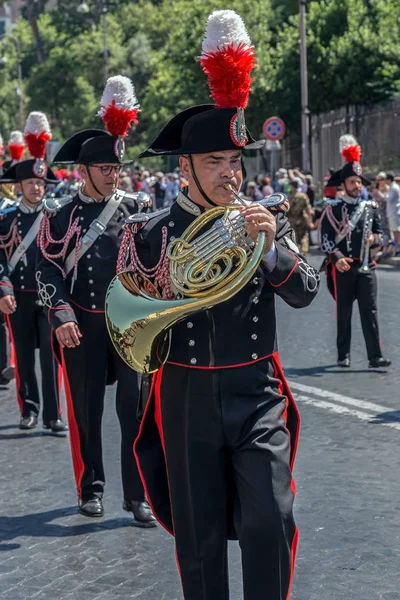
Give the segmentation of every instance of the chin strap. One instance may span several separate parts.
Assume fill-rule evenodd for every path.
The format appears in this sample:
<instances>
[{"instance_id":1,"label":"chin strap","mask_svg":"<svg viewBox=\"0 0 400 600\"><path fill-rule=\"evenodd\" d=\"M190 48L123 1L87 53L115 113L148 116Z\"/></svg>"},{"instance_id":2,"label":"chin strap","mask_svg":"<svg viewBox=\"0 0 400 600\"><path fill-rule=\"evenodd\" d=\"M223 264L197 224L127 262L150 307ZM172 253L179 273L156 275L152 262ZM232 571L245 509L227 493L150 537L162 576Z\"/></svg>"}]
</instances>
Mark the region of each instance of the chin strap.
<instances>
[{"instance_id":1,"label":"chin strap","mask_svg":"<svg viewBox=\"0 0 400 600\"><path fill-rule=\"evenodd\" d=\"M105 197L104 195L97 187L93 181L91 174L90 167L89 165L86 165L86 168L89 178L91 184L95 190L102 198L103 201Z\"/></svg>"},{"instance_id":2,"label":"chin strap","mask_svg":"<svg viewBox=\"0 0 400 600\"><path fill-rule=\"evenodd\" d=\"M195 170L193 162L192 155L189 155L189 159L191 167L193 178L198 189L201 194L206 201L208 203L214 207L215 207L219 206L207 196L202 187L199 181L196 173Z\"/></svg>"}]
</instances>

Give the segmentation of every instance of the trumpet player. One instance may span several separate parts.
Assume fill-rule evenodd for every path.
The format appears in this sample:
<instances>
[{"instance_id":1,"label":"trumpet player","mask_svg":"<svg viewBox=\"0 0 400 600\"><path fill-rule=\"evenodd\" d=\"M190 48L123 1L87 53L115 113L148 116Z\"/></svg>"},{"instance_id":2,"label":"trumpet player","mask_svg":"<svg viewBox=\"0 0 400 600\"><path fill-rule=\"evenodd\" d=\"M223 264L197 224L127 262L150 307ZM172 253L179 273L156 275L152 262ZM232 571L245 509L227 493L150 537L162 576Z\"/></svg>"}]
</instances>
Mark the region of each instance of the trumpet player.
<instances>
[{"instance_id":1,"label":"trumpet player","mask_svg":"<svg viewBox=\"0 0 400 600\"><path fill-rule=\"evenodd\" d=\"M362 186L371 183L363 176L360 162L361 149L354 137L350 135L345 135L340 138L340 151L346 162L343 168L332 175L328 184L332 186L341 186L343 193L342 199L330 201L321 218L321 240L322 248L327 257L325 264L329 289L335 299L337 307L337 341L338 367L350 368L351 325L353 305L357 299L360 314L362 329L366 345L370 368L388 367L392 362L382 356L379 334L377 311L377 280L375 270L375 264L371 258L370 250L380 245L382 232L377 207L374 202L361 200Z\"/></svg>"},{"instance_id":2,"label":"trumpet player","mask_svg":"<svg viewBox=\"0 0 400 600\"><path fill-rule=\"evenodd\" d=\"M154 375L139 435L135 445L135 453L151 504L158 519L175 538L176 552L185 600L228 600L227 539L239 539L242 555L244 600L289 599L298 537L292 509L295 491L292 473L299 432L299 415L283 374L276 345L275 295L279 296L293 308L310 305L319 288L319 276L300 254L293 238L293 232L283 212L271 212L255 201L250 205L237 207L246 221L248 234L255 243L261 231L265 235L264 258L248 284L228 301L194 314L172 327L171 348L166 364ZM141 157L179 155L181 168L188 184L171 207L149 219L135 236L131 269L154 285L165 299L175 297L169 276L166 245L180 236L193 221L214 207L226 207L235 203L244 177L242 150L259 147L244 124L244 111L250 91L250 73L256 57L242 19L232 10L215 11L209 18L200 61L209 81L215 105L194 106L175 115Z\"/></svg>"}]
</instances>

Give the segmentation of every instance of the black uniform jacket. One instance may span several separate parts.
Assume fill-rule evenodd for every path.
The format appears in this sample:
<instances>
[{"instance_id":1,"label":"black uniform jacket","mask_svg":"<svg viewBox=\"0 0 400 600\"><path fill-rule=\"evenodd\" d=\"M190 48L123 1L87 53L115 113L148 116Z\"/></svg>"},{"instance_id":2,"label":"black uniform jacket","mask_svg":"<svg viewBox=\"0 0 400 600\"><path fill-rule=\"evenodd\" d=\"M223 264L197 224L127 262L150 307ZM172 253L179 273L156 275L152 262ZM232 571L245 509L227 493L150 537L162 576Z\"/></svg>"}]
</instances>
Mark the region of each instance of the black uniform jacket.
<instances>
[{"instance_id":1,"label":"black uniform jacket","mask_svg":"<svg viewBox=\"0 0 400 600\"><path fill-rule=\"evenodd\" d=\"M339 259L346 257L352 258L354 262L350 263L352 269L361 267L360 257L364 236L364 215L359 219L354 229L351 233L350 240L346 235L338 244L335 240L337 233L333 224L344 220L350 220L357 209L359 203L351 204L340 200L329 204L322 215L320 229L321 227L321 248L326 253L326 258L321 268L325 268L327 279L328 289L334 297L334 287L332 277L332 271L333 267ZM382 233L380 214L376 208L372 208L373 212L372 231L375 235L374 243L370 245L370 250L380 245ZM369 257L369 265L370 269L376 269L376 263L372 260L370 252Z\"/></svg>"},{"instance_id":2,"label":"black uniform jacket","mask_svg":"<svg viewBox=\"0 0 400 600\"><path fill-rule=\"evenodd\" d=\"M0 242L0 298L9 295L14 295L14 291L29 292L37 292L37 284L35 276L35 260L37 249L36 241L34 240L26 252L16 265L15 270L9 275L8 260L17 248L19 244L17 240L22 240L28 232L41 212L43 206L41 203L35 212L24 212L24 207L18 204L13 210L0 219L0 235L2 239ZM4 246L8 244L14 235L15 243L7 249L8 259Z\"/></svg>"},{"instance_id":3,"label":"black uniform jacket","mask_svg":"<svg viewBox=\"0 0 400 600\"><path fill-rule=\"evenodd\" d=\"M294 235L289 223L283 213L276 213L277 229L276 239L277 261L275 268L270 272L262 262L252 280L232 299L203 312L197 313L188 319L177 324L172 329L172 341L168 362L195 367L222 367L251 363L273 353L276 349L275 295L279 296L292 307L299 308L309 305L317 293L319 286L319 275L300 254L294 242ZM160 257L163 226L168 229L168 239L179 237L196 217L176 202L167 211L163 211L148 222L136 236L136 246L139 258L145 267L149 268L157 264Z\"/></svg>"},{"instance_id":4,"label":"black uniform jacket","mask_svg":"<svg viewBox=\"0 0 400 600\"><path fill-rule=\"evenodd\" d=\"M54 329L69 321L77 321L74 311L75 306L87 311L103 313L107 288L115 273L119 247L123 232L122 227L127 218L138 211L137 194L126 194L103 232L78 262L76 279L72 286L73 270L65 277L64 264L71 251L76 247L78 236L82 238L93 221L99 217L104 208L104 202L86 202L79 193L58 211L47 216L51 243L47 234L44 244L48 244L44 252L38 252L36 265L40 297L48 309L49 321ZM69 241L64 236L73 234ZM57 257L61 252L63 256ZM79 226L80 232L76 231Z\"/></svg>"},{"instance_id":5,"label":"black uniform jacket","mask_svg":"<svg viewBox=\"0 0 400 600\"><path fill-rule=\"evenodd\" d=\"M171 349L167 362L180 365L184 368L201 368L205 369L235 367L245 367L267 358L272 363L276 377L281 381L281 393L287 397L287 427L290 433L291 447L291 466L292 468L296 452L299 428L299 415L295 404L285 380L276 349L275 294L279 296L292 307L299 308L309 305L317 293L319 286L319 275L299 253L287 218L281 213L276 213L277 231L275 243L277 252L277 263L271 273L262 262L251 281L232 299L203 312L197 313L172 327ZM135 454L148 498L159 521L173 535L173 526L168 488L168 477L163 448L163 434L159 414L162 368L152 378L150 391L139 435L135 443ZM186 228L196 217L176 202L170 208L150 220L136 236L136 245L138 256L145 267L150 268L157 264L161 250L162 228L167 227L168 238L180 236ZM231 521L228 527L230 537L234 539L235 533ZM251 381L249 381L249 392L251 395ZM247 373L243 368L243 377Z\"/></svg>"}]
</instances>

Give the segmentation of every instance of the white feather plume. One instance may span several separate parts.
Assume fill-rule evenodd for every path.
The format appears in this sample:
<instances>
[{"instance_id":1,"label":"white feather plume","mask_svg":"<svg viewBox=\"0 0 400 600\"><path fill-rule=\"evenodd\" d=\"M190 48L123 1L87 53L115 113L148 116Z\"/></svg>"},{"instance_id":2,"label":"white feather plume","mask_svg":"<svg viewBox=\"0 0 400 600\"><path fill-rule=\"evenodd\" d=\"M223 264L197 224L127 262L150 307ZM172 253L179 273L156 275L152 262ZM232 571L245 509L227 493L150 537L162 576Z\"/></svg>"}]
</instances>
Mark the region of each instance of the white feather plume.
<instances>
[{"instance_id":1,"label":"white feather plume","mask_svg":"<svg viewBox=\"0 0 400 600\"><path fill-rule=\"evenodd\" d=\"M339 149L340 153L341 153L343 149L348 148L346 147L357 145L358 143L355 137L351 134L345 134L340 137L339 142Z\"/></svg>"},{"instance_id":2,"label":"white feather plume","mask_svg":"<svg viewBox=\"0 0 400 600\"><path fill-rule=\"evenodd\" d=\"M139 109L140 107L137 100L133 83L129 78L119 75L108 78L101 100L101 108L97 115L103 116L107 107L115 100L115 105L119 108L130 110Z\"/></svg>"},{"instance_id":3,"label":"white feather plume","mask_svg":"<svg viewBox=\"0 0 400 600\"><path fill-rule=\"evenodd\" d=\"M25 134L32 133L37 135L43 132L50 133L50 126L47 118L45 114L41 112L34 111L29 113L26 123L24 131Z\"/></svg>"},{"instance_id":4,"label":"white feather plume","mask_svg":"<svg viewBox=\"0 0 400 600\"><path fill-rule=\"evenodd\" d=\"M232 43L236 47L241 44L251 46L251 41L242 18L233 10L218 10L211 13L207 21L204 39L202 45L202 51L203 55L209 53L215 52L217 49Z\"/></svg>"},{"instance_id":5,"label":"white feather plume","mask_svg":"<svg viewBox=\"0 0 400 600\"><path fill-rule=\"evenodd\" d=\"M14 144L25 145L24 137L22 132L18 130L15 130L10 133L8 144Z\"/></svg>"},{"instance_id":6,"label":"white feather plume","mask_svg":"<svg viewBox=\"0 0 400 600\"><path fill-rule=\"evenodd\" d=\"M0 148L3 148L4 146L4 141L2 136L0 133Z\"/></svg>"}]
</instances>

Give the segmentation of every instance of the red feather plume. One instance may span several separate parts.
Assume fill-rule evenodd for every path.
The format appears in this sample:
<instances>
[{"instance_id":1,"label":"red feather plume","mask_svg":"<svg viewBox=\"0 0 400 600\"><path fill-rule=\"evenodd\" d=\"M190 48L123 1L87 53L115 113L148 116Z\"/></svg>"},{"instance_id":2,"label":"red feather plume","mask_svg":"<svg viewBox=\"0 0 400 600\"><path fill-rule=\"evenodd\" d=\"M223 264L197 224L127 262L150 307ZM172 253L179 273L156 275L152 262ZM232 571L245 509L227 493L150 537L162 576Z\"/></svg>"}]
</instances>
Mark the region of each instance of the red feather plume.
<instances>
[{"instance_id":1,"label":"red feather plume","mask_svg":"<svg viewBox=\"0 0 400 600\"><path fill-rule=\"evenodd\" d=\"M251 72L255 65L255 54L253 48L244 43L237 46L233 44L226 45L213 52L204 54L199 61L207 77L213 100L217 108L246 108L248 103L252 80L250 76Z\"/></svg>"},{"instance_id":2,"label":"red feather plume","mask_svg":"<svg viewBox=\"0 0 400 600\"><path fill-rule=\"evenodd\" d=\"M348 147L343 148L341 153L343 158L346 162L346 163L355 162L360 162L361 156L361 149L360 145L356 144L357 145L346 146Z\"/></svg>"},{"instance_id":3,"label":"red feather plume","mask_svg":"<svg viewBox=\"0 0 400 600\"><path fill-rule=\"evenodd\" d=\"M30 133L25 133L25 140L28 147L29 151L33 158L42 159L45 157L47 143L53 138L50 132L43 131L38 134Z\"/></svg>"},{"instance_id":4,"label":"red feather plume","mask_svg":"<svg viewBox=\"0 0 400 600\"><path fill-rule=\"evenodd\" d=\"M114 136L118 136L127 137L130 127L132 123L138 124L138 114L139 110L138 108L132 109L126 109L117 107L114 99L108 107L102 106L101 108L103 109L102 118L108 132Z\"/></svg>"},{"instance_id":5,"label":"red feather plume","mask_svg":"<svg viewBox=\"0 0 400 600\"><path fill-rule=\"evenodd\" d=\"M20 162L22 158L25 149L25 145L20 144L16 143L9 143L7 147L12 161L16 161Z\"/></svg>"}]
</instances>

